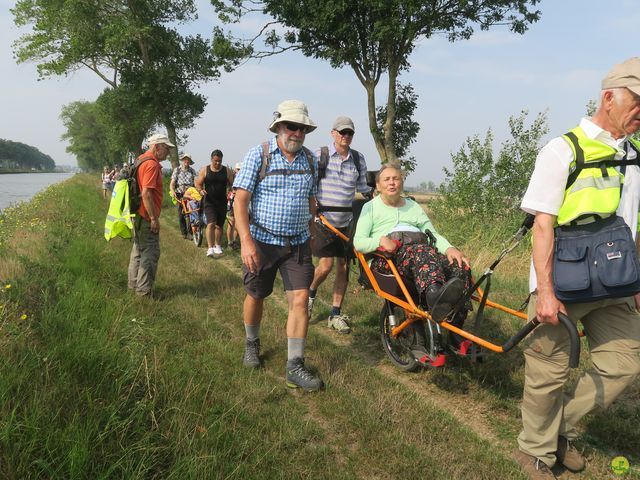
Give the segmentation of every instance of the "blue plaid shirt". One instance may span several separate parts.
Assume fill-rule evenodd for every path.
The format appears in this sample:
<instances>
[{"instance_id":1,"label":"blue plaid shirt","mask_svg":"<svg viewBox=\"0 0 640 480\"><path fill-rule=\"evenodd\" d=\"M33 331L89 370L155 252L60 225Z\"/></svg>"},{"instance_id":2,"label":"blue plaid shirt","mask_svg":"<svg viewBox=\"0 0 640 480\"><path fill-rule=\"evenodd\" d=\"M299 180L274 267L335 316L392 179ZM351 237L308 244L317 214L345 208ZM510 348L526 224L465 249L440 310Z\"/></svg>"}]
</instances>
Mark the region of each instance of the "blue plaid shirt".
<instances>
[{"instance_id":1,"label":"blue plaid shirt","mask_svg":"<svg viewBox=\"0 0 640 480\"><path fill-rule=\"evenodd\" d=\"M258 184L259 173L262 165L262 145L255 146L245 155L242 168L235 179L233 187L243 189L252 194L250 206L252 219L250 227L251 236L256 240L265 243L283 246L287 244L296 245L303 243L310 237L308 224L311 218L309 207L309 198L316 196L317 168L317 159L313 154L314 172L312 176L307 158L303 150L298 151L292 164L280 152L275 136L269 143L271 158L267 173L274 170L307 171L307 174L279 175L267 176Z\"/></svg>"}]
</instances>

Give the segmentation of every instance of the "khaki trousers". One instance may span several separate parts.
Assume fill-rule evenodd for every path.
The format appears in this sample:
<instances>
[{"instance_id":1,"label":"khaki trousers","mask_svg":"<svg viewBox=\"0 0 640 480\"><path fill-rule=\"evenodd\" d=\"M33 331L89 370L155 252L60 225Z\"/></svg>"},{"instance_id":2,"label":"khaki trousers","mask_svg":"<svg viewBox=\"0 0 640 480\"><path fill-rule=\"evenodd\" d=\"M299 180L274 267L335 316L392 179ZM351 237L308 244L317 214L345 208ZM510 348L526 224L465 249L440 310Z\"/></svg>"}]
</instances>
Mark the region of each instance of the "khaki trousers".
<instances>
[{"instance_id":1,"label":"khaki trousers","mask_svg":"<svg viewBox=\"0 0 640 480\"><path fill-rule=\"evenodd\" d=\"M150 222L140 217L136 217L134 224L134 236L128 269L128 288L138 295L151 295L153 290L160 253L159 233L152 233L150 227Z\"/></svg>"},{"instance_id":2,"label":"khaki trousers","mask_svg":"<svg viewBox=\"0 0 640 480\"><path fill-rule=\"evenodd\" d=\"M581 375L576 385L566 392L563 388L569 375L568 360L570 343L568 335L563 327L544 324L537 327L530 336L531 342L525 350L525 381L522 408L523 429L518 438L519 448L525 453L538 458L550 467L556 462L557 439L560 434L571 440L577 437L576 425L582 417L598 407L607 408L640 372L640 314L636 311L633 297L602 300L590 303L566 305L568 315L575 322L581 320L588 343L593 366ZM530 319L535 317L536 296L532 294L528 313Z\"/></svg>"}]
</instances>

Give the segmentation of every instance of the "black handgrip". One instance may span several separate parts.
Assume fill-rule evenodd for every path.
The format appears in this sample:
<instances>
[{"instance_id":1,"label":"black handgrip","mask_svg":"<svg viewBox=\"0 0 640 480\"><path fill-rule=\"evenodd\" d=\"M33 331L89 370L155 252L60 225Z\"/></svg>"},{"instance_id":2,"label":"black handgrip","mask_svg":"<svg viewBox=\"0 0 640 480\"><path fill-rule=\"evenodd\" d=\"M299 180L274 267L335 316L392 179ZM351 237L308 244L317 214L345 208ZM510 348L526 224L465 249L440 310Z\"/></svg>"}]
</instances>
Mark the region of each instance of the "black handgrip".
<instances>
[{"instance_id":1,"label":"black handgrip","mask_svg":"<svg viewBox=\"0 0 640 480\"><path fill-rule=\"evenodd\" d=\"M501 346L504 352L510 351L513 347L519 343L540 324L540 323L536 317L526 324Z\"/></svg>"},{"instance_id":2,"label":"black handgrip","mask_svg":"<svg viewBox=\"0 0 640 480\"><path fill-rule=\"evenodd\" d=\"M580 354L580 341L578 332L576 327L574 323L564 314L558 311L558 318L560 322L565 328L570 338L570 347L569 368L577 368L579 364Z\"/></svg>"},{"instance_id":3,"label":"black handgrip","mask_svg":"<svg viewBox=\"0 0 640 480\"><path fill-rule=\"evenodd\" d=\"M531 229L534 223L535 219L535 215L531 214L527 214L521 225L521 229L523 227L527 230Z\"/></svg>"},{"instance_id":4,"label":"black handgrip","mask_svg":"<svg viewBox=\"0 0 640 480\"><path fill-rule=\"evenodd\" d=\"M569 367L572 368L577 368L579 364L580 352L580 342L577 329L573 322L564 314L558 311L558 318L561 325L566 329L569 336L570 342ZM526 324L513 336L504 343L502 347L503 351L506 352L510 351L513 347L519 343L541 323L535 318Z\"/></svg>"}]
</instances>

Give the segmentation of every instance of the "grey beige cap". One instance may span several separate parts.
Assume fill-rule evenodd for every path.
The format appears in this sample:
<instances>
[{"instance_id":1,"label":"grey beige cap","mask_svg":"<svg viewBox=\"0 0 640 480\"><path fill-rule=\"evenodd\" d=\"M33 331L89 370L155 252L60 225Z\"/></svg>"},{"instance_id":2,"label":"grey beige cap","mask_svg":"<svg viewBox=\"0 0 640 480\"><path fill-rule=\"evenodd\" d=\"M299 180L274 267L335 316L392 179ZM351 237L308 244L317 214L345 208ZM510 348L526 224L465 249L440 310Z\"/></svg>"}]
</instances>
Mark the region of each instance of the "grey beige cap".
<instances>
[{"instance_id":1,"label":"grey beige cap","mask_svg":"<svg viewBox=\"0 0 640 480\"><path fill-rule=\"evenodd\" d=\"M306 132L309 133L316 129L316 124L309 118L307 106L302 102L298 100L286 100L278 105L276 112L274 112L274 118L268 129L273 133L277 133L277 124L283 122L288 122L307 126Z\"/></svg>"},{"instance_id":2,"label":"grey beige cap","mask_svg":"<svg viewBox=\"0 0 640 480\"><path fill-rule=\"evenodd\" d=\"M341 131L345 129L349 129L355 132L355 128L353 122L350 117L344 116L340 116L336 118L333 124L332 129L337 131Z\"/></svg>"},{"instance_id":3,"label":"grey beige cap","mask_svg":"<svg viewBox=\"0 0 640 480\"><path fill-rule=\"evenodd\" d=\"M614 66L608 73L602 81L602 89L622 88L626 87L636 94L640 96L640 57L634 57Z\"/></svg>"},{"instance_id":4,"label":"grey beige cap","mask_svg":"<svg viewBox=\"0 0 640 480\"><path fill-rule=\"evenodd\" d=\"M157 144L164 144L168 146L169 147L175 147L175 145L171 143L166 135L160 134L155 134L150 136L147 140L147 144L150 146Z\"/></svg>"}]
</instances>

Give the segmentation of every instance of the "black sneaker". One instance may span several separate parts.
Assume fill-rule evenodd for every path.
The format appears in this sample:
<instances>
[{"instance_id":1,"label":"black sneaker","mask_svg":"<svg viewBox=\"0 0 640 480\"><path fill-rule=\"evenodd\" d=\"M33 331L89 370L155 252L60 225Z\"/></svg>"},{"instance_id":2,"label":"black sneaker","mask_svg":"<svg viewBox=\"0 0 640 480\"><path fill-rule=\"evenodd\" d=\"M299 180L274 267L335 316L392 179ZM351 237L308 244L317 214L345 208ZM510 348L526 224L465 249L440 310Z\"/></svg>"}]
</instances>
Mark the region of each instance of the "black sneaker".
<instances>
[{"instance_id":1,"label":"black sneaker","mask_svg":"<svg viewBox=\"0 0 640 480\"><path fill-rule=\"evenodd\" d=\"M301 387L306 392L318 391L324 387L323 381L317 376L312 373L305 367L303 358L295 358L286 362L286 383L288 387L293 388Z\"/></svg>"},{"instance_id":2,"label":"black sneaker","mask_svg":"<svg viewBox=\"0 0 640 480\"><path fill-rule=\"evenodd\" d=\"M426 293L426 299L432 319L436 322L440 323L447 317L457 302L459 302L464 292L464 281L454 276L443 285L436 284L429 287Z\"/></svg>"},{"instance_id":3,"label":"black sneaker","mask_svg":"<svg viewBox=\"0 0 640 480\"><path fill-rule=\"evenodd\" d=\"M260 340L259 338L255 340L246 340L245 349L243 359L243 366L250 368L258 368L262 365L259 357L260 349Z\"/></svg>"}]
</instances>

